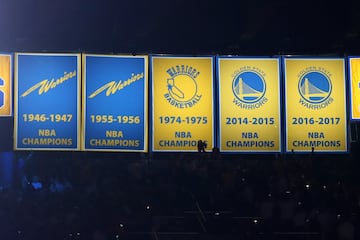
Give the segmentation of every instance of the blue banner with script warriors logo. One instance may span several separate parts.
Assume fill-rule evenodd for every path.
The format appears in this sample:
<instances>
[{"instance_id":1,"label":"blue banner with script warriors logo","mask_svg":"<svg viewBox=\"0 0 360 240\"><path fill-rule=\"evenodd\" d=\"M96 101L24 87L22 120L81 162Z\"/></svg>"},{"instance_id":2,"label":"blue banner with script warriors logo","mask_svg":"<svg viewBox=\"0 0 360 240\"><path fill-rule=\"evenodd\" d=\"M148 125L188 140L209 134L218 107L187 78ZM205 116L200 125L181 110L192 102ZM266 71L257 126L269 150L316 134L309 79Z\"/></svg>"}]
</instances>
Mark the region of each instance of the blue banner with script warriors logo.
<instances>
[{"instance_id":1,"label":"blue banner with script warriors logo","mask_svg":"<svg viewBox=\"0 0 360 240\"><path fill-rule=\"evenodd\" d=\"M83 55L84 69L83 93L84 107L84 133L83 148L87 150L106 151L124 151L147 152L147 56L126 56L104 55Z\"/></svg>"},{"instance_id":2,"label":"blue banner with script warriors logo","mask_svg":"<svg viewBox=\"0 0 360 240\"><path fill-rule=\"evenodd\" d=\"M15 149L23 149L54 150L58 149L67 150L77 150L80 146L79 128L80 106L80 81L81 77L80 58L80 54L33 54L19 53L15 55L16 59L15 92Z\"/></svg>"}]
</instances>

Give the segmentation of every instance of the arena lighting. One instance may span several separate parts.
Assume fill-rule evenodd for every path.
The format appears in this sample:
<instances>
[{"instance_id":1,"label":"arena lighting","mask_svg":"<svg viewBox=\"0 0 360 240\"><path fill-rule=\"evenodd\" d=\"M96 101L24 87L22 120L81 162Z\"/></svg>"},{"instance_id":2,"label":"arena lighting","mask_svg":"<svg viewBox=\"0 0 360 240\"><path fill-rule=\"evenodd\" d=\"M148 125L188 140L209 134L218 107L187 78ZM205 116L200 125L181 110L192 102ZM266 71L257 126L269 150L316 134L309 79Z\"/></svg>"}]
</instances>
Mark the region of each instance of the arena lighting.
<instances>
[{"instance_id":1,"label":"arena lighting","mask_svg":"<svg viewBox=\"0 0 360 240\"><path fill-rule=\"evenodd\" d=\"M33 181L31 184L34 189L37 190L42 188L43 186L41 182L37 181Z\"/></svg>"}]
</instances>

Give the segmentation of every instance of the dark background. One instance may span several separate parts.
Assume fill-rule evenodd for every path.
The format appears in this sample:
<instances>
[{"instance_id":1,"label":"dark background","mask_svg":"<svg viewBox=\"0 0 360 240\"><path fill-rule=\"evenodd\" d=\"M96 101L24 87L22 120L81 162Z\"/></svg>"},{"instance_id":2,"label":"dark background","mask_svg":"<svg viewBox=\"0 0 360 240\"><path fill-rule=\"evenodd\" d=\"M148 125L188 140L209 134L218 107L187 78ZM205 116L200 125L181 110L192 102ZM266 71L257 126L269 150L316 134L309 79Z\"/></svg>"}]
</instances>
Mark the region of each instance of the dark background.
<instances>
[{"instance_id":1,"label":"dark background","mask_svg":"<svg viewBox=\"0 0 360 240\"><path fill-rule=\"evenodd\" d=\"M355 0L334 1L320 0L304 0L300 1L288 0L225 0L221 1L207 0L158 0L154 1L144 0L123 1L119 0L0 0L0 52L70 52L144 54L182 54L186 55L217 54L227 54L249 56L298 55L343 56L360 54L360 2ZM12 149L13 118L0 118L0 150L7 151Z\"/></svg>"},{"instance_id":2,"label":"dark background","mask_svg":"<svg viewBox=\"0 0 360 240\"><path fill-rule=\"evenodd\" d=\"M13 117L0 118L0 155L9 157L0 162L1 177L14 185L14 190L0 191L0 239L73 239L81 232L81 239L130 239L134 240L173 239L189 239L189 235L176 235L171 233L194 232L196 239L317 239L338 240L337 235L341 229L346 236L348 227L355 229L357 240L360 235L360 181L358 177L360 142L352 143L350 154L315 155L230 155L223 156L190 154L142 155L77 152L30 152L1 153L12 150ZM68 52L158 54L227 54L247 56L298 55L344 56L360 54L360 0L267 0L221 0L162 0L158 1L142 0L0 0L0 52ZM293 201L298 204L293 214L309 214L305 222L298 225L292 224L292 218L280 219L280 210L288 208L286 203ZM273 202L277 206L274 215L255 224L261 209L259 203ZM56 182L65 187L69 183L69 189L53 193L51 188ZM202 209L208 210L207 222L200 226ZM164 235L153 237L154 232L170 233L168 237ZM318 219L318 215L329 223L324 227ZM181 216L182 222L178 223L170 216ZM42 184L42 190L36 190L33 183ZM170 215L160 223L157 216ZM287 235L270 236L277 232L291 233ZM359 129L359 124L351 124L350 129ZM131 232L149 234L145 235L130 235ZM229 215L213 211L226 210ZM10 159L16 153L15 162ZM295 236L291 231L299 231Z\"/></svg>"},{"instance_id":3,"label":"dark background","mask_svg":"<svg viewBox=\"0 0 360 240\"><path fill-rule=\"evenodd\" d=\"M0 51L90 52L99 53L146 53L205 54L264 55L290 54L323 55L349 55L360 54L360 30L359 25L360 13L358 1L297 0L225 0L221 1L207 0L158 0L154 1L144 0L121 1L117 0L0 0Z\"/></svg>"}]
</instances>

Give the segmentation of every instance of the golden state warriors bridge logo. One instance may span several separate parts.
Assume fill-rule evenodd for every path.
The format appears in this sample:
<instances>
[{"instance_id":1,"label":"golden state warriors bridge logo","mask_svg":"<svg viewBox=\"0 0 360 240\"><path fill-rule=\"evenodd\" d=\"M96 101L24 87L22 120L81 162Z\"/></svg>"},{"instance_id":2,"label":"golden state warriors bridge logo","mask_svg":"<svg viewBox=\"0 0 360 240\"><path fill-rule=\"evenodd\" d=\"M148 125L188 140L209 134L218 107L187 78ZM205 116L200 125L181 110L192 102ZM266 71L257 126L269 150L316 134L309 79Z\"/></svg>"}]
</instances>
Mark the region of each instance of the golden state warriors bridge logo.
<instances>
[{"instance_id":1,"label":"golden state warriors bridge logo","mask_svg":"<svg viewBox=\"0 0 360 240\"><path fill-rule=\"evenodd\" d=\"M233 74L232 90L235 97L233 103L241 108L246 109L254 109L259 108L269 100L265 97L266 89L266 83L264 79L265 73L259 69L250 67L246 67L246 69L238 71Z\"/></svg>"},{"instance_id":2,"label":"golden state warriors bridge logo","mask_svg":"<svg viewBox=\"0 0 360 240\"><path fill-rule=\"evenodd\" d=\"M311 68L313 69L307 71L303 71L300 77L299 76L298 89L301 97L299 103L307 108L316 110L321 109L326 107L333 102L333 98L331 97L332 89L332 85L330 79L331 74L320 67L317 71L316 68Z\"/></svg>"},{"instance_id":3,"label":"golden state warriors bridge logo","mask_svg":"<svg viewBox=\"0 0 360 240\"><path fill-rule=\"evenodd\" d=\"M188 108L192 107L200 101L202 95L198 93L197 77L199 76L200 72L191 66L185 65L177 65L166 70L170 77L166 81L167 90L168 92L164 94L165 99L173 106L179 108Z\"/></svg>"}]
</instances>

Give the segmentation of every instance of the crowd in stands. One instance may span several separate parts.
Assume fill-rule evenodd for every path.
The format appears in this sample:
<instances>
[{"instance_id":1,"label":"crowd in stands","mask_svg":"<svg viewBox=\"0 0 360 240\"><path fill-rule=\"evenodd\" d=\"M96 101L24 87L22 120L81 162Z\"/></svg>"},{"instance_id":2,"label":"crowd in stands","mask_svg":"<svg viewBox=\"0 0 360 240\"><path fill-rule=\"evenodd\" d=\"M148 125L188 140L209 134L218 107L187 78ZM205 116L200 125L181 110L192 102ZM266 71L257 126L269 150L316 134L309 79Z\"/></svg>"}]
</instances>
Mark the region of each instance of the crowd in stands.
<instances>
[{"instance_id":1,"label":"crowd in stands","mask_svg":"<svg viewBox=\"0 0 360 240\"><path fill-rule=\"evenodd\" d=\"M215 239L290 239L349 240L360 239L360 181L357 171L360 165L357 159L350 154L327 155L323 154L251 155L221 155L208 152L201 153L142 154L102 153L31 153L22 152L17 155L12 186L0 188L0 239L13 240L60 240L81 239L94 240L129 239L138 240L187 239Z\"/></svg>"}]
</instances>

